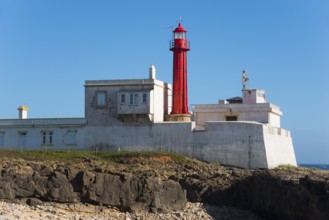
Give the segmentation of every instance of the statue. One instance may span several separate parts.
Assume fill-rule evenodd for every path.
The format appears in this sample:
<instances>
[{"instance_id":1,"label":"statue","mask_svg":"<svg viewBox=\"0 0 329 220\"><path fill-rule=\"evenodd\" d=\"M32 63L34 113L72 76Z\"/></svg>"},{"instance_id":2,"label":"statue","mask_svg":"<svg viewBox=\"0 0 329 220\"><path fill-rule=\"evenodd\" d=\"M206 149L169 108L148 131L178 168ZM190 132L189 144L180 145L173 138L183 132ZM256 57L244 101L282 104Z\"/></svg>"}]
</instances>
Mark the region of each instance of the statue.
<instances>
[{"instance_id":1,"label":"statue","mask_svg":"<svg viewBox=\"0 0 329 220\"><path fill-rule=\"evenodd\" d=\"M242 73L242 81L243 89L247 89L246 88L247 81L249 81L249 78L247 77L245 69L244 69Z\"/></svg>"}]
</instances>

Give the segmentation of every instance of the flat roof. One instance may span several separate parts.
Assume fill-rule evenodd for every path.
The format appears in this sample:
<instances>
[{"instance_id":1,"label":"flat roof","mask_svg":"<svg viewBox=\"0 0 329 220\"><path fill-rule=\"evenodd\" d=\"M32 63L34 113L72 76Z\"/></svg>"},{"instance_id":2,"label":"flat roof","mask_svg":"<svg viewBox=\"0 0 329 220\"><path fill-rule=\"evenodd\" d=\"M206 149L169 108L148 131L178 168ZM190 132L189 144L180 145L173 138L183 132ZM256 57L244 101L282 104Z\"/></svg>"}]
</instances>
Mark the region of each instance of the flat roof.
<instances>
[{"instance_id":1,"label":"flat roof","mask_svg":"<svg viewBox=\"0 0 329 220\"><path fill-rule=\"evenodd\" d=\"M113 86L132 85L156 85L158 86L171 88L171 84L155 79L121 79L117 80L87 80L86 79L84 87L106 86Z\"/></svg>"}]
</instances>

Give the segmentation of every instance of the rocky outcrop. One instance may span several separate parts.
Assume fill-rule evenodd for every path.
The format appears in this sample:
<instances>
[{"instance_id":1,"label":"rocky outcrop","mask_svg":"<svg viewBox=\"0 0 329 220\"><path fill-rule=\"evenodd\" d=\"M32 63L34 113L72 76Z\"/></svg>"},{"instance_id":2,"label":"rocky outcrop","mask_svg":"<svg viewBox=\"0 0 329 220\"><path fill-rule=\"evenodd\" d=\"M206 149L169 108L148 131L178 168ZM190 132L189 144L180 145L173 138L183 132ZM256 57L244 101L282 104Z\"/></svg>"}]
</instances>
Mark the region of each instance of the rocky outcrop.
<instances>
[{"instance_id":1,"label":"rocky outcrop","mask_svg":"<svg viewBox=\"0 0 329 220\"><path fill-rule=\"evenodd\" d=\"M10 164L1 167L0 186L0 199L13 200L19 198L36 198L42 201L65 203L83 202L92 204L116 207L121 211L138 212L142 211L161 212L166 212L174 210L180 210L184 208L187 202L185 193L178 183L172 180L163 180L152 171L146 172L138 176L131 173L113 173L109 171L99 169L91 170L79 170L71 166L59 165L44 165L30 162L26 164L22 163ZM30 202L35 200L29 200Z\"/></svg>"},{"instance_id":2,"label":"rocky outcrop","mask_svg":"<svg viewBox=\"0 0 329 220\"><path fill-rule=\"evenodd\" d=\"M329 219L329 172L325 171L289 167L287 168L281 168L270 170L246 170L234 168L228 168L220 175L217 173L201 172L186 176L178 180L183 187L187 192L188 199L193 202L202 202L214 205L223 206L221 205L232 206L241 209L249 210L258 215L266 219L309 220L309 219L324 220Z\"/></svg>"},{"instance_id":3,"label":"rocky outcrop","mask_svg":"<svg viewBox=\"0 0 329 220\"><path fill-rule=\"evenodd\" d=\"M84 203L112 207L132 213L142 212L163 213L178 210L183 210L187 202L199 202L217 206L233 207L250 211L265 219L315 219L320 220L329 219L329 172L312 169L306 169L290 167L283 167L271 170L264 169L258 170L243 169L231 167L224 167L217 164L211 164L189 159L180 162L174 161L168 156L145 158L141 157L125 158L114 164L98 161L83 160L76 163L30 162L22 160L1 160L0 165L0 199L12 200L26 198L28 204L33 205L39 204L43 201L62 203Z\"/></svg>"}]
</instances>

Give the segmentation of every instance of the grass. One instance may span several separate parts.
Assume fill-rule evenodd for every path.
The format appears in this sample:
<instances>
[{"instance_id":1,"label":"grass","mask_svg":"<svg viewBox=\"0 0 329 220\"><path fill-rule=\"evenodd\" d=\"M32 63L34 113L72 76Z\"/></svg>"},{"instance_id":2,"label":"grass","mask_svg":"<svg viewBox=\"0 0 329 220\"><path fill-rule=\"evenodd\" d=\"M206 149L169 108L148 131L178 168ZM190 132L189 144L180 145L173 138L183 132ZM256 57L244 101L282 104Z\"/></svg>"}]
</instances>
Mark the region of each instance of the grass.
<instances>
[{"instance_id":1,"label":"grass","mask_svg":"<svg viewBox=\"0 0 329 220\"><path fill-rule=\"evenodd\" d=\"M14 150L0 149L0 158L3 157L30 160L42 161L47 160L68 162L69 161L73 161L80 160L84 158L89 158L102 161L113 162L117 163L118 162L127 160L138 157L138 158L149 159L152 157L160 157L164 156L169 157L176 162L182 162L186 161L186 158L180 155L172 153L162 152L126 152L122 151L118 152L100 152L96 153L95 151L81 150L72 150L68 152L67 150L50 150L46 151L42 150L26 150L22 151L18 150Z\"/></svg>"},{"instance_id":2,"label":"grass","mask_svg":"<svg viewBox=\"0 0 329 220\"><path fill-rule=\"evenodd\" d=\"M124 152L114 152L100 153L100 155L99 155L103 160L117 162L123 159L127 159L132 158L139 157L143 158L148 159L152 157L158 157L165 156L170 157L173 161L178 162L183 162L187 159L186 158L180 155L172 153L162 152L128 152L122 151Z\"/></svg>"},{"instance_id":3,"label":"grass","mask_svg":"<svg viewBox=\"0 0 329 220\"><path fill-rule=\"evenodd\" d=\"M284 168L291 169L297 169L298 167L299 166L295 166L288 164L283 164L281 165L280 165L276 168L282 169L286 169Z\"/></svg>"},{"instance_id":4,"label":"grass","mask_svg":"<svg viewBox=\"0 0 329 220\"><path fill-rule=\"evenodd\" d=\"M61 150L51 150L46 151L42 150L26 150L22 151L18 150L11 150L1 149L0 152L0 157L16 158L17 159L19 158L29 160L38 160L36 161L43 160L58 160L62 161L78 159L87 156L91 156L91 153L86 151L78 151L78 150L67 152L69 151Z\"/></svg>"}]
</instances>

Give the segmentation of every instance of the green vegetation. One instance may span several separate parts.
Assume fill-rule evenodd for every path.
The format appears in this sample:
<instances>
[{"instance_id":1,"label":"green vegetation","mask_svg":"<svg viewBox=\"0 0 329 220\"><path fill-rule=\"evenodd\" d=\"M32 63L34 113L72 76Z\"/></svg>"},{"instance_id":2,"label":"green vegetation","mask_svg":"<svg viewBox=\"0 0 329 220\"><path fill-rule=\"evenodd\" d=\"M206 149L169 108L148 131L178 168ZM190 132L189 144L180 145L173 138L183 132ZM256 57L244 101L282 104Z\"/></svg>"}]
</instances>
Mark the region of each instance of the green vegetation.
<instances>
[{"instance_id":1,"label":"green vegetation","mask_svg":"<svg viewBox=\"0 0 329 220\"><path fill-rule=\"evenodd\" d=\"M288 164L282 164L284 165L280 165L276 168L279 169L297 169L298 167Z\"/></svg>"},{"instance_id":2,"label":"green vegetation","mask_svg":"<svg viewBox=\"0 0 329 220\"><path fill-rule=\"evenodd\" d=\"M89 159L111 162L120 163L124 163L133 159L137 158L157 161L157 158L162 158L158 160L168 160L178 162L182 162L186 161L186 158L180 155L172 153L162 152L126 152L122 151L118 152L99 152L84 150L73 150L69 151L65 150L51 150L47 151L41 150L27 150L25 151L0 149L0 158L4 157L11 158L39 161L49 160L56 161L61 161L65 162L79 160L88 158Z\"/></svg>"},{"instance_id":3,"label":"green vegetation","mask_svg":"<svg viewBox=\"0 0 329 220\"><path fill-rule=\"evenodd\" d=\"M99 157L104 160L108 161L119 162L125 159L138 158L143 158L148 159L156 157L160 158L161 157L168 157L172 160L176 162L183 162L187 159L185 157L178 154L163 152L131 152L121 151L119 152L106 152L99 153Z\"/></svg>"}]
</instances>

